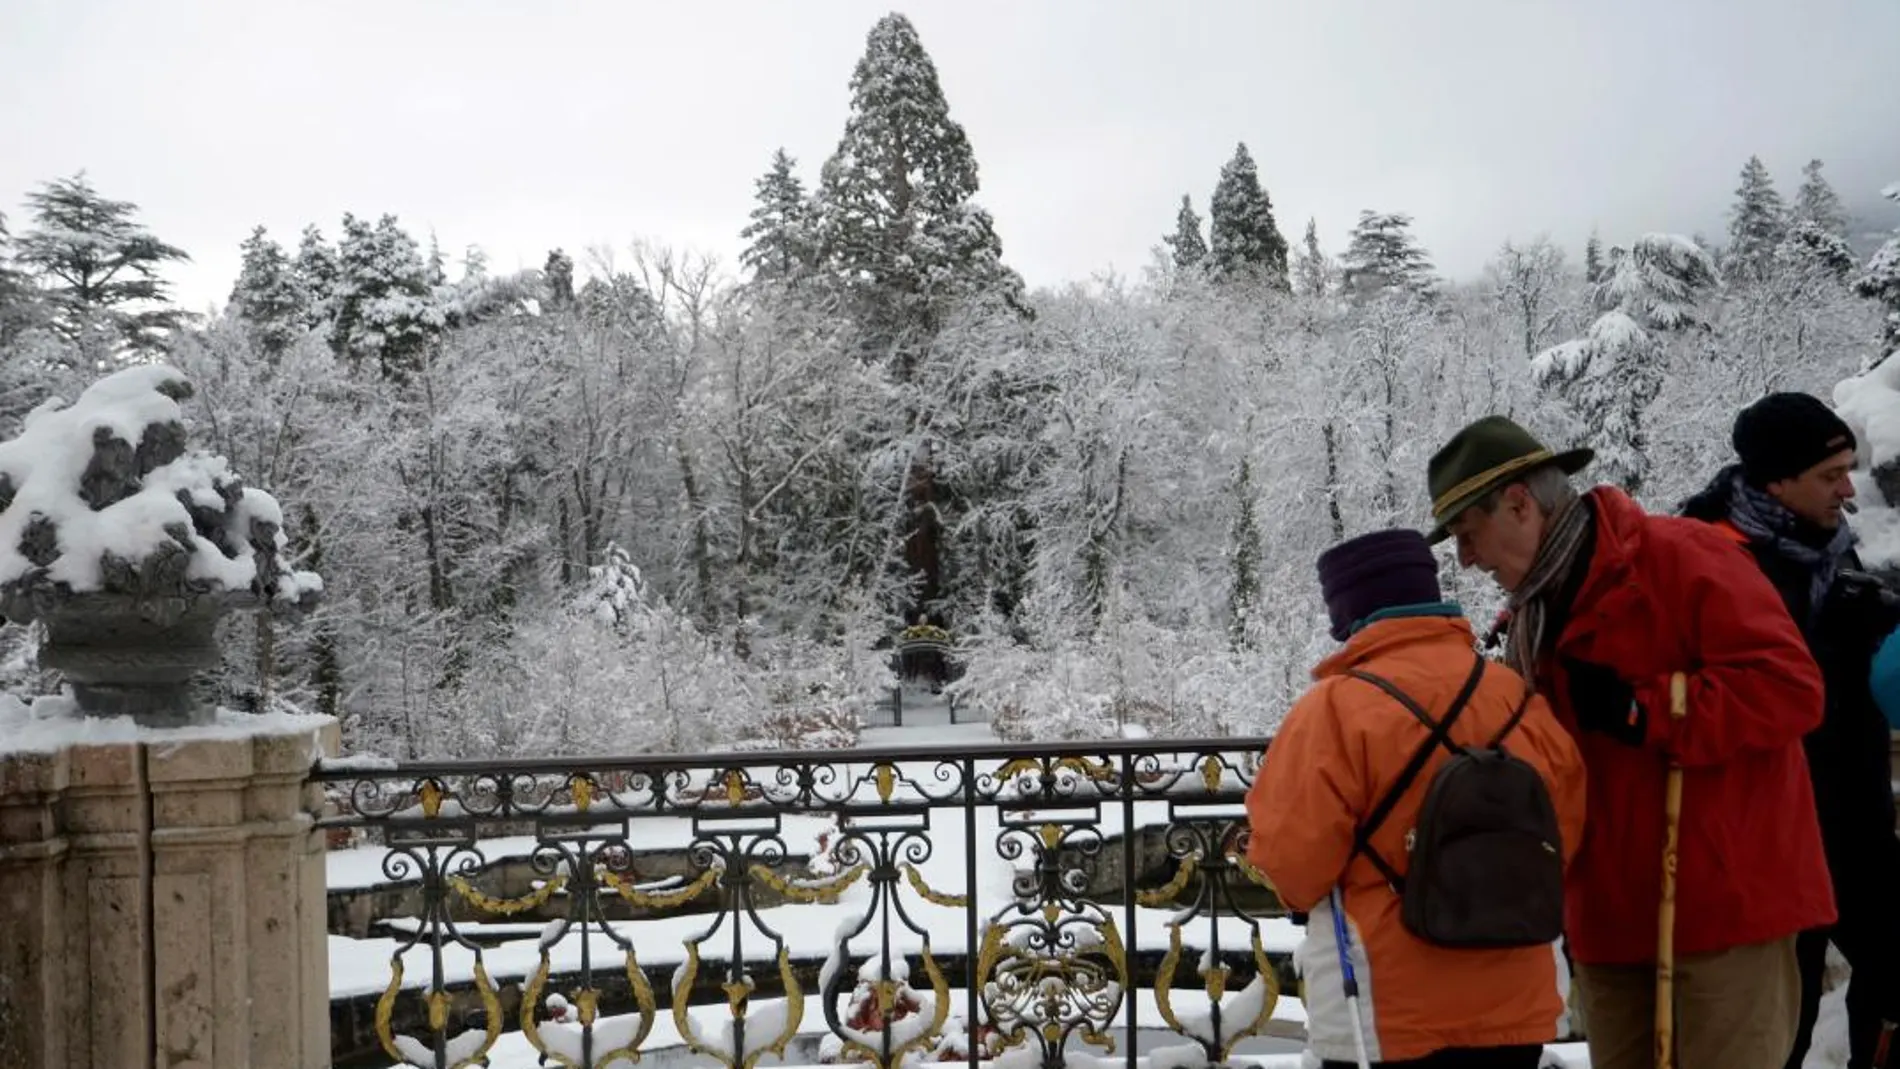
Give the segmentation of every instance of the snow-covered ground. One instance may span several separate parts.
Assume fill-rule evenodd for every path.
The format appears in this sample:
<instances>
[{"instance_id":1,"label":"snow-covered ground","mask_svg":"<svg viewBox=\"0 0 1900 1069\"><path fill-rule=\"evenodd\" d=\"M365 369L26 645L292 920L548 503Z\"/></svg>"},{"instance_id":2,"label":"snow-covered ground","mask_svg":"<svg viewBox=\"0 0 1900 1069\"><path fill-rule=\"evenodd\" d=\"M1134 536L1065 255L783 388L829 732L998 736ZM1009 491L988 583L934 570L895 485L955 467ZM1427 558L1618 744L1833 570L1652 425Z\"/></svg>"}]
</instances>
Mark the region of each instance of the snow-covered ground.
<instances>
[{"instance_id":1,"label":"snow-covered ground","mask_svg":"<svg viewBox=\"0 0 1900 1069\"><path fill-rule=\"evenodd\" d=\"M889 948L914 963L925 937L895 922L895 913L878 906L868 882L859 879L832 904L763 908L745 932L746 956L755 975L769 971L780 940L796 960L836 958L839 938L869 911L874 924L889 914ZM480 951L451 943L440 951L444 983L472 984L478 957L492 985L519 983L539 967L542 938L563 935L554 924L458 924L460 933L498 943ZM421 925L416 920L396 919L373 938L329 937L333 997L369 996L386 989L392 958ZM868 729L863 746L967 747L996 741L983 723L951 725L945 703L920 692L906 696L905 727ZM1010 886L1019 866L1032 864L1032 851L1007 859L994 844L1021 831L1006 831L993 805L975 811L975 900L979 916L990 916L1012 900ZM689 945L734 918L707 914L642 921L612 921L613 932L632 945L644 966L679 964ZM917 861L918 873L931 889L951 894L964 894L969 860L962 809L934 809L928 819L948 833L928 837L929 855ZM1154 1069L1195 1064L1179 1046L1188 1041L1165 1031L1152 991L1142 990L1125 999L1116 1023L1125 1028L1131 1003L1140 1031L1143 1065L1152 1055ZM942 958L968 950L965 908L936 905L906 887L900 895L904 913L927 934L932 952ZM597 925L584 941L578 933L558 939L547 949L554 972L577 971L585 960L598 972L611 973L624 964L623 949ZM1179 927L1189 971L1213 938L1227 951L1245 950L1256 928L1240 918L1193 918ZM387 882L388 850L372 847L332 852L328 878L331 888L364 888ZM702 1064L708 1059L687 1054L669 1010L662 1010L642 1045L644 1064ZM636 820L633 837L641 849L683 849L696 838L691 818L660 817ZM1129 951L1167 948L1176 910L1137 907L1133 931L1120 933ZM405 999L420 999L434 972L430 938L401 952ZM1299 1041L1261 1037L1243 1041L1236 1053L1263 1066L1299 1065ZM817 855L819 836L832 826L825 817L792 815L783 818L782 835L789 851ZM504 1033L491 1054L492 1069L536 1066L538 1056L523 1034ZM1276 955L1292 952L1303 932L1283 918L1266 918L1257 927L1263 950ZM480 847L485 860L529 856L537 843L530 837L485 840ZM815 1040L828 1032L816 991L808 991L797 1034ZM860 935L826 969L849 968L876 955L880 943ZM713 1036L729 1017L723 1004L691 1009L695 1032ZM1172 1008L1183 1019L1207 1016L1209 999L1200 992L1175 991ZM1136 826L1165 825L1170 819L1168 802L1144 801L1133 806ZM1105 839L1122 834L1125 821L1119 805L1104 805L1091 816ZM1294 992L1283 993L1271 1018L1283 1027L1303 1024L1304 1012ZM578 1053L578 1026L549 1022L542 1034ZM784 1009L783 1000L755 999L749 1017L760 1026ZM937 761L906 762L899 775L929 784ZM1565 1067L1585 1066L1581 1044L1555 1051ZM801 1049L809 1062L815 1048L809 1041L762 1065L792 1064ZM635 1019L601 1018L599 1035L625 1031ZM1223 1001L1224 1019L1231 1018L1248 991L1229 991ZM728 947L729 926L707 943L710 954ZM965 1011L965 991L952 989L950 1015ZM1119 927L1127 922L1122 907L1107 911ZM839 770L862 776L868 767Z\"/></svg>"}]
</instances>

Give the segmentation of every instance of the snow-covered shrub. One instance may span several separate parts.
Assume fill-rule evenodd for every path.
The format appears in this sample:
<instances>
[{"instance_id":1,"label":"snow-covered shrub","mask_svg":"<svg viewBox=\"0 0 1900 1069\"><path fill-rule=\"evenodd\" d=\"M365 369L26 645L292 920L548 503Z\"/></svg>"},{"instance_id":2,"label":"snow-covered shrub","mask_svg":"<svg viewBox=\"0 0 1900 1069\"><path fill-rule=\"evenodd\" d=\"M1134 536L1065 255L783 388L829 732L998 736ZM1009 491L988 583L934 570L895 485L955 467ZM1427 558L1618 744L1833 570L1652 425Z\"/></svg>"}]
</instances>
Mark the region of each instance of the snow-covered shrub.
<instances>
[{"instance_id":1,"label":"snow-covered shrub","mask_svg":"<svg viewBox=\"0 0 1900 1069\"><path fill-rule=\"evenodd\" d=\"M985 714L998 736L1008 741L1056 741L1126 737L1173 738L1239 735L1269 731L1307 681L1314 645L1308 637L1260 624L1265 640L1255 649L1232 649L1226 630L1215 626L1173 629L1118 610L1098 633L1090 637L1062 636L1026 644L984 629L966 641L965 674L947 689Z\"/></svg>"},{"instance_id":2,"label":"snow-covered shrub","mask_svg":"<svg viewBox=\"0 0 1900 1069\"><path fill-rule=\"evenodd\" d=\"M618 546L608 547L606 563L590 569L590 581L575 597L518 629L497 656L473 665L460 694L474 727L467 744L489 752L542 753L706 752L731 748L747 713L760 703L742 662L646 585L639 570Z\"/></svg>"}]
</instances>

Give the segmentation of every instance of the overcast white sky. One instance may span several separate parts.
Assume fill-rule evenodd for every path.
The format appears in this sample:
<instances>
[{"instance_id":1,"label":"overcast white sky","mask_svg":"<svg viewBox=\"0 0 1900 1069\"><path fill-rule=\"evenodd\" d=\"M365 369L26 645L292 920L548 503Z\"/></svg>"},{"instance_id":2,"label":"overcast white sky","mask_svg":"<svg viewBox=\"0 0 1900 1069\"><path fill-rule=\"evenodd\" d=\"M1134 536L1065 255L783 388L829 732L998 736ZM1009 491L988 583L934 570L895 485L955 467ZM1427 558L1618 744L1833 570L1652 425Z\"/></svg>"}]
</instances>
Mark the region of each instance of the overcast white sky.
<instances>
[{"instance_id":1,"label":"overcast white sky","mask_svg":"<svg viewBox=\"0 0 1900 1069\"><path fill-rule=\"evenodd\" d=\"M1407 211L1443 271L1474 274L1502 240L1547 231L1577 254L1592 224L1611 242L1649 228L1718 233L1742 161L1759 152L1790 195L1808 158L1822 157L1840 193L1871 225L1894 226L1873 192L1900 177L1900 2L1877 0L910 0L902 3L936 62L954 115L969 132L1008 259L1034 286L1143 266L1186 191L1200 210L1237 140L1247 141L1290 241L1314 215L1334 252L1361 208ZM621 246L638 236L735 257L756 177L783 144L810 183L845 121L849 77L870 25L899 0L519 0L0 0L0 206L20 229L22 196L41 180L86 168L104 194L140 203L149 226L196 259L172 272L180 299L197 309L226 297L242 237L261 222L289 247L309 221L334 236L341 213L395 213L425 244L432 229L448 251L483 245L495 270L540 266L549 247Z\"/></svg>"}]
</instances>

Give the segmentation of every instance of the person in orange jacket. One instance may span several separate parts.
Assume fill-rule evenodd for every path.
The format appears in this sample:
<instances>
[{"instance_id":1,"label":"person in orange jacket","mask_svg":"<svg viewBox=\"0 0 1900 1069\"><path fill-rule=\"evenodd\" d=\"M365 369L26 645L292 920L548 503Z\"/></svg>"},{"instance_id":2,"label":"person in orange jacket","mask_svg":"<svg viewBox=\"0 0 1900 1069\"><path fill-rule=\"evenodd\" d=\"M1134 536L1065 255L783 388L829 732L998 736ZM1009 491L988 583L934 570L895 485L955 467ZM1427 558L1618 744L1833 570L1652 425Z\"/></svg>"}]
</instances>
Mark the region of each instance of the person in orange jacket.
<instances>
[{"instance_id":1,"label":"person in orange jacket","mask_svg":"<svg viewBox=\"0 0 1900 1069\"><path fill-rule=\"evenodd\" d=\"M1589 777L1587 828L1565 890L1565 945L1575 961L1578 1000L1593 1069L1649 1069L1653 1064L1667 781L1672 763L1683 768L1673 938L1675 1064L1682 1069L1781 1069L1794 1041L1801 1001L1795 936L1834 923L1836 910L1802 741L1823 719L1823 676L1780 596L1748 553L1709 523L1646 512L1618 487L1600 486L1580 495L1570 481L1595 455L1587 447L1554 453L1510 419L1490 415L1463 428L1428 463L1435 541L1454 538L1460 564L1487 571L1509 595L1507 661L1549 698L1559 721L1576 740ZM1686 678L1687 717L1671 717L1670 683L1677 672Z\"/></svg>"},{"instance_id":2,"label":"person in orange jacket","mask_svg":"<svg viewBox=\"0 0 1900 1069\"><path fill-rule=\"evenodd\" d=\"M1355 848L1357 835L1431 735L1423 723L1393 696L1348 672L1367 671L1396 686L1440 722L1470 679L1475 683L1448 732L1456 746L1485 746L1505 730L1502 745L1540 774L1556 812L1566 864L1582 834L1585 782L1579 752L1545 705L1513 670L1492 662L1477 670L1474 633L1457 605L1443 602L1433 555L1419 532L1391 529L1344 542L1320 556L1319 572L1334 637L1346 645L1312 670L1316 682L1284 717L1248 795L1249 859L1266 875L1289 910L1308 913L1307 934L1296 953L1308 1021L1308 1049L1329 1068L1354 1065L1361 1050L1376 1065L1535 1069L1565 1010L1554 943L1507 949L1447 948L1421 940L1402 922L1400 897L1373 855L1403 872L1423 798L1451 751L1439 745L1373 830L1367 852ZM1360 1003L1356 1020L1348 996L1338 934L1343 932ZM1343 903L1343 918L1334 917L1334 901Z\"/></svg>"}]
</instances>

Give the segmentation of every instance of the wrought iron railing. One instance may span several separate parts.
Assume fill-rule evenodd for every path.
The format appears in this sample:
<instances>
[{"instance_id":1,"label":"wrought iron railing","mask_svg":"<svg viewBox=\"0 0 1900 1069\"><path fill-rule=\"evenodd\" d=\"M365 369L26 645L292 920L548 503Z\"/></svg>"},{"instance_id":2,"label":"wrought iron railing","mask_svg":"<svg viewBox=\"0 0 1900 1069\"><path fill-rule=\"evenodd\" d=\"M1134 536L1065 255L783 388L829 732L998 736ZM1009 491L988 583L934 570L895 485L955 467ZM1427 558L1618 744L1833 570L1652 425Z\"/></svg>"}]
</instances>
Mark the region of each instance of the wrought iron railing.
<instances>
[{"instance_id":1,"label":"wrought iron railing","mask_svg":"<svg viewBox=\"0 0 1900 1069\"><path fill-rule=\"evenodd\" d=\"M378 939L345 944L357 957L332 966L344 988L372 956L381 990L355 976L364 1000L374 997L372 1064L610 1066L669 1047L689 1061L751 1069L769 1052L782 1064L862 1062L884 1069L926 1061L1062 1065L1077 1053L1134 1061L1171 1045L1191 1063L1285 1045L1299 1030L1298 1004L1280 998L1295 930L1262 875L1246 861L1243 798L1266 745L1264 738L991 746L964 750L896 749L684 757L410 763L383 767L324 763L315 774L331 801L322 825L374 841L355 855L375 862L382 884L409 886L409 915L386 919Z\"/></svg>"}]
</instances>

